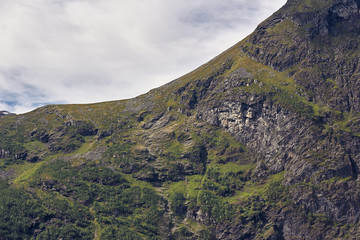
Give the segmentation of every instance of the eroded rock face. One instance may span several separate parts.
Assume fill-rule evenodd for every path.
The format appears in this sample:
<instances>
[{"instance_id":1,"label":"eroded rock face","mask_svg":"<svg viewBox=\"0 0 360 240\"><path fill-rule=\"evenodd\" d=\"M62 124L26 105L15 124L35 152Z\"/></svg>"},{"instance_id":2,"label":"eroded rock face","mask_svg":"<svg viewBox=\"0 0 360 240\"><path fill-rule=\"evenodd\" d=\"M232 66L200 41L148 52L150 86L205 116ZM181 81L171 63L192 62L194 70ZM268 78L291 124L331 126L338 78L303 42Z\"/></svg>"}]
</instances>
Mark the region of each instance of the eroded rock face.
<instances>
[{"instance_id":1,"label":"eroded rock face","mask_svg":"<svg viewBox=\"0 0 360 240\"><path fill-rule=\"evenodd\" d=\"M290 75L295 77L296 81L308 90L308 96L318 102L323 103L339 110L354 111L360 111L360 78L359 49L360 19L359 2L354 0L340 1L301 1L291 0L279 11L259 26L253 34L248 38L247 43L241 46L242 50L258 61L281 71L289 71Z\"/></svg>"},{"instance_id":2,"label":"eroded rock face","mask_svg":"<svg viewBox=\"0 0 360 240\"><path fill-rule=\"evenodd\" d=\"M359 139L349 133L341 133L340 135L327 126L328 119L308 117L287 109L272 100L271 96L266 93L257 93L238 90L235 95L233 89L239 86L256 86L261 88L261 82L244 69L239 69L227 76L212 79L210 84L196 84L201 88L196 91L198 101L195 107L197 118L224 129L233 135L251 151L256 155L256 168L252 175L252 181L260 181L280 172L285 172L284 184L290 186L300 185L290 190L293 205L279 213L269 212L263 217L274 224L274 233L270 239L291 239L301 236L305 239L322 239L333 235L335 230L327 224L323 224L329 229L329 235L311 230L308 218L304 218L296 214L299 208L304 212L326 217L342 224L356 224L360 217L359 211L360 195L358 180L349 182L345 181L339 185L323 184L333 178L343 178L358 179L358 168L360 164ZM217 225L218 236L222 239L239 239L233 236L244 236L243 240L255 238L256 227L250 224L244 229L245 222L240 227L229 224L223 224ZM200 96L199 92L205 93Z\"/></svg>"}]
</instances>

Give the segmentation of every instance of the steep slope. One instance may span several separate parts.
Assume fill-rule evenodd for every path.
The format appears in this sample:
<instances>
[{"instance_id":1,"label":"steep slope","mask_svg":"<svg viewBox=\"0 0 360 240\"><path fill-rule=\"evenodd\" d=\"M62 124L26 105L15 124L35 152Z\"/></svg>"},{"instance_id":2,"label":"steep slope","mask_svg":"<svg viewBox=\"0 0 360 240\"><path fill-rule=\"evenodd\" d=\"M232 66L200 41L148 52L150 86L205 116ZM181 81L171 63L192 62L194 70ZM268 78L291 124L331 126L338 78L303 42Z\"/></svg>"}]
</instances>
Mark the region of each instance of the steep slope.
<instances>
[{"instance_id":1,"label":"steep slope","mask_svg":"<svg viewBox=\"0 0 360 240\"><path fill-rule=\"evenodd\" d=\"M359 239L360 196L359 185L360 143L359 116L358 42L360 15L358 1L317 0L301 1L289 0L285 6L264 22L248 37L216 58L183 77L134 99L86 105L69 105L47 106L26 114L0 117L0 186L2 193L0 197L0 239L291 239Z\"/></svg>"},{"instance_id":2,"label":"steep slope","mask_svg":"<svg viewBox=\"0 0 360 240\"><path fill-rule=\"evenodd\" d=\"M304 1L290 0L283 8L266 21L260 25L252 35L248 37L247 43L242 46L243 50L256 60L272 67L277 70L286 71L295 79L297 83L305 87L307 91L303 93L309 98L341 111L359 111L360 107L359 96L360 92L359 73L359 41L360 25L359 20L360 16L359 9L360 2L356 0L336 1L322 0L314 0Z\"/></svg>"}]
</instances>

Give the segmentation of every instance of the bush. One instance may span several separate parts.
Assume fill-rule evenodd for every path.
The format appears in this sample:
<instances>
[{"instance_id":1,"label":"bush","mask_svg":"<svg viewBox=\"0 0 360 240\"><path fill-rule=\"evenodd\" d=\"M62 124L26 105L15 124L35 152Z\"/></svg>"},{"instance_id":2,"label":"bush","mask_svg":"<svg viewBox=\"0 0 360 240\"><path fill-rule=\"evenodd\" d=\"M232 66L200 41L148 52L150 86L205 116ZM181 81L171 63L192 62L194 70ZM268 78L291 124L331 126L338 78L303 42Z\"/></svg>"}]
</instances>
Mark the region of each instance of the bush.
<instances>
[{"instance_id":1,"label":"bush","mask_svg":"<svg viewBox=\"0 0 360 240\"><path fill-rule=\"evenodd\" d=\"M287 190L287 188L281 185L281 181L271 181L269 184L266 194L266 200L270 202L271 203L276 203L284 197L284 194Z\"/></svg>"},{"instance_id":2,"label":"bush","mask_svg":"<svg viewBox=\"0 0 360 240\"><path fill-rule=\"evenodd\" d=\"M227 202L223 202L221 198L213 193L213 192L207 190L203 190L199 192L198 201L198 206L199 204L201 210L205 212L212 218L219 221L230 220L232 219L235 212L236 207L232 205Z\"/></svg>"},{"instance_id":3,"label":"bush","mask_svg":"<svg viewBox=\"0 0 360 240\"><path fill-rule=\"evenodd\" d=\"M186 199L182 192L175 192L170 198L171 207L173 211L176 215L181 215L185 213L187 209L185 205L185 201Z\"/></svg>"}]
</instances>

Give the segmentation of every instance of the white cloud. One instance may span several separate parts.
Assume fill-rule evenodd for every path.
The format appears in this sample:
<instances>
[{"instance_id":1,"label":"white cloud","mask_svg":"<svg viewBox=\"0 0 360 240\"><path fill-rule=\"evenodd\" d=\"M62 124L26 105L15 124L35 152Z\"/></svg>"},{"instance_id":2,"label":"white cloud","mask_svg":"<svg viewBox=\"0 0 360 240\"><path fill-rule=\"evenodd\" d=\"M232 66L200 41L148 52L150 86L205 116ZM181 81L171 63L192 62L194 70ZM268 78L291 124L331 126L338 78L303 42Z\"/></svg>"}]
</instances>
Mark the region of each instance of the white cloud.
<instances>
[{"instance_id":1,"label":"white cloud","mask_svg":"<svg viewBox=\"0 0 360 240\"><path fill-rule=\"evenodd\" d=\"M112 100L133 97L172 80L192 70L228 48L249 34L259 23L284 4L286 0L154 0L30 0L1 0L0 5L0 108L17 112L24 112L46 103L85 103Z\"/></svg>"}]
</instances>

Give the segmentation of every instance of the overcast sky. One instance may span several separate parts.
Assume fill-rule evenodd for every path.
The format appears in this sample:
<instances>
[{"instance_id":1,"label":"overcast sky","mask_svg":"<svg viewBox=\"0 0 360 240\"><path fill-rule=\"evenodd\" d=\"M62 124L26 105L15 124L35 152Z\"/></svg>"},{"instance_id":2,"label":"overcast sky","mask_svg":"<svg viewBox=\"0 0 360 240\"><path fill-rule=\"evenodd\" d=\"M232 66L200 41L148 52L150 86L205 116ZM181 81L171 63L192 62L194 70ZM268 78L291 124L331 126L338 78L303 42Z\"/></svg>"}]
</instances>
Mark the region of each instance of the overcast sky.
<instances>
[{"instance_id":1,"label":"overcast sky","mask_svg":"<svg viewBox=\"0 0 360 240\"><path fill-rule=\"evenodd\" d=\"M201 65L233 45L252 32L257 25L282 6L287 0L0 0L0 110L22 113L46 104L63 103L89 103L134 97L179 77Z\"/></svg>"}]
</instances>

